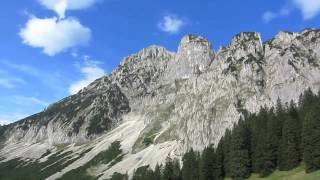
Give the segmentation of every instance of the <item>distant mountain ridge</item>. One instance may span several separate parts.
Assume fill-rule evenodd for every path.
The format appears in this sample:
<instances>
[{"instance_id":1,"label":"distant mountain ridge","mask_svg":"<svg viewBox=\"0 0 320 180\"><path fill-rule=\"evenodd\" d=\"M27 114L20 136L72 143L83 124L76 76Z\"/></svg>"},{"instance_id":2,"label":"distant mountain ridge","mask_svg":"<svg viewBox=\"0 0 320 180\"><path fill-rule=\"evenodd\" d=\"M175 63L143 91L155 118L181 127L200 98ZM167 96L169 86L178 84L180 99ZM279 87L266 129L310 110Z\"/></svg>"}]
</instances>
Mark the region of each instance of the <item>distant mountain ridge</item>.
<instances>
[{"instance_id":1,"label":"distant mountain ridge","mask_svg":"<svg viewBox=\"0 0 320 180\"><path fill-rule=\"evenodd\" d=\"M297 101L300 95L309 87L316 93L320 88L320 29L307 29L299 33L287 32L280 32L273 39L263 42L259 33L253 32L238 33L227 47L221 47L216 53L212 48L211 42L206 38L195 35L187 35L182 39L177 52L171 52L162 47L153 45L125 58L119 66L111 73L95 81L78 93L51 105L44 111L12 124L0 128L1 146L0 154L3 163L16 159L23 161L44 162L57 152L64 153L69 152L67 157L75 160L58 171L48 175L47 179L56 179L71 170L84 165L101 152L105 151L114 142L120 142L122 159L111 166L107 164L97 164L90 172L90 176L97 176L101 179L107 178L115 172L132 174L135 169L146 164L153 167L158 163L164 162L167 156L179 157L190 148L201 150L211 143L216 144L223 135L226 129L231 127L242 116L244 111L257 112L261 106L271 107L275 105L278 98L285 102L292 100Z\"/></svg>"}]
</instances>

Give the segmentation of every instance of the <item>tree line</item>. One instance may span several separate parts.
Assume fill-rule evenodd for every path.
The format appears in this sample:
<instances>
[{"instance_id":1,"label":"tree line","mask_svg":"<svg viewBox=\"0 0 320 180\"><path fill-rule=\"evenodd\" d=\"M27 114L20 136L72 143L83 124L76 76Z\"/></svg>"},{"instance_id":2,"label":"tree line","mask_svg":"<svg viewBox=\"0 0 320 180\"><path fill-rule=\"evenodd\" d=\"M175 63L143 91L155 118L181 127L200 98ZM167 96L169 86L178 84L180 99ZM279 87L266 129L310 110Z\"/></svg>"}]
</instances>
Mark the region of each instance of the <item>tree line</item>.
<instances>
[{"instance_id":1,"label":"tree line","mask_svg":"<svg viewBox=\"0 0 320 180\"><path fill-rule=\"evenodd\" d=\"M320 92L316 96L309 88L305 93L301 95L297 103L293 102L283 104L278 100L276 106L271 108L261 107L260 111L256 113L251 113L245 112L242 118L234 125L232 129L227 129L224 135L216 146L212 145L208 146L201 152L197 152L192 149L185 153L182 159L182 164L176 159L167 158L165 165L157 165L154 170L146 166L138 168L134 173L133 180L221 180L227 177L236 180L241 180L246 179L253 173L257 173L261 177L269 176L275 170L287 171L295 168L303 162L305 165L305 171L309 173L320 169ZM116 174L110 179L128 179L127 175Z\"/></svg>"}]
</instances>

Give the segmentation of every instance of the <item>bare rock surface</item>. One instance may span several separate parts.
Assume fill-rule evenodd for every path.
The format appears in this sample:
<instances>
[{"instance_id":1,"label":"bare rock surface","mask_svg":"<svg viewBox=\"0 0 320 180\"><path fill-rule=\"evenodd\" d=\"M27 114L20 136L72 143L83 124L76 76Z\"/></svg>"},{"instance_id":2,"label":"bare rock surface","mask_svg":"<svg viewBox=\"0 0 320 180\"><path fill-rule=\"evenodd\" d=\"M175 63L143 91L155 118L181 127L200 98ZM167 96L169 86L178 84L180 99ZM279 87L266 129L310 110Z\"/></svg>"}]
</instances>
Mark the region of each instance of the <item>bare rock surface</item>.
<instances>
[{"instance_id":1,"label":"bare rock surface","mask_svg":"<svg viewBox=\"0 0 320 180\"><path fill-rule=\"evenodd\" d=\"M278 98L284 103L291 100L298 101L299 95L309 87L316 93L320 88L320 29L307 29L302 32L280 32L273 39L263 42L259 33L253 32L245 32L237 34L228 45L215 52L210 41L204 37L193 35L187 35L182 39L177 52L171 52L162 47L153 45L125 58L119 66L111 73L97 80L78 93L49 106L45 111L9 125L0 128L1 138L1 145L0 156L6 161L16 158L37 160L49 149L54 153L62 144L65 151L72 151L74 156L90 148L93 148L82 157L47 179L56 179L71 170L82 166L100 152L106 150L113 141L120 141L123 154L122 160L111 167L103 163L91 170L91 175L99 175L100 179L106 178L116 172L132 174L135 168L146 165L153 167L158 163L163 163L168 155L174 157L179 157L190 148L200 150L211 143L216 144L224 134L225 130L238 121L245 111L254 112L258 111L261 106L274 106ZM41 161L47 160L41 157Z\"/></svg>"}]
</instances>

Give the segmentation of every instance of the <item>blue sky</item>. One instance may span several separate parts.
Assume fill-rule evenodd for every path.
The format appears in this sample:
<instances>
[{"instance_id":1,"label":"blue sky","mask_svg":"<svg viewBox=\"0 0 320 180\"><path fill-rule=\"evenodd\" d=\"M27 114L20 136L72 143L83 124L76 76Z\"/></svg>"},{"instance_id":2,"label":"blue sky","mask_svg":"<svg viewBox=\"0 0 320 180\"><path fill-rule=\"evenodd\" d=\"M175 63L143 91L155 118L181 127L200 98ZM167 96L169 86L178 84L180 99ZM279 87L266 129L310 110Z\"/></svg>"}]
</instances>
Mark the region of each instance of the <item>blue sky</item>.
<instances>
[{"instance_id":1,"label":"blue sky","mask_svg":"<svg viewBox=\"0 0 320 180\"><path fill-rule=\"evenodd\" d=\"M197 34L208 37L213 43L216 50L220 45L226 45L236 33L243 31L256 31L261 32L264 40L271 38L279 31L283 30L294 31L300 31L308 27L319 28L320 16L320 0L271 0L267 1L249 0L227 0L223 1L205 0L137 0L133 1L125 0L5 0L0 7L0 112L0 124L12 122L45 109L49 104L76 92L98 77L113 70L119 64L123 57L127 56L153 44L161 45L175 52L181 38L188 33Z\"/></svg>"}]
</instances>

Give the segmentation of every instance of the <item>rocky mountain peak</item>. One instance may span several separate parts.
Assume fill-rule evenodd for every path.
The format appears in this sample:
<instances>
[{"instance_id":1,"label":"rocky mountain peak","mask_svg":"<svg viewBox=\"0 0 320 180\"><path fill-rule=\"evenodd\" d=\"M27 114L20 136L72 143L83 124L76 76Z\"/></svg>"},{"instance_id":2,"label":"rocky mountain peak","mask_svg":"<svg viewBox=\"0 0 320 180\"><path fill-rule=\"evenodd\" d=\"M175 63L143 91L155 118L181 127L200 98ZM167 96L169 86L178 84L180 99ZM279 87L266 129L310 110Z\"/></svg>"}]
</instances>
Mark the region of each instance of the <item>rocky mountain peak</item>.
<instances>
[{"instance_id":1,"label":"rocky mountain peak","mask_svg":"<svg viewBox=\"0 0 320 180\"><path fill-rule=\"evenodd\" d=\"M181 41L179 47L179 49L185 48L189 46L202 46L206 47L210 49L212 48L212 44L211 43L208 39L201 36L190 34L185 36L184 36Z\"/></svg>"},{"instance_id":2,"label":"rocky mountain peak","mask_svg":"<svg viewBox=\"0 0 320 180\"><path fill-rule=\"evenodd\" d=\"M127 57L123 61L112 73L91 83L86 89L72 96L52 105L43 112L7 126L0 127L0 143L3 147L0 151L0 155L4 162L16 158L23 160L28 159L39 160L49 149L51 153L47 156L54 157L58 151L55 144L64 151L70 153L70 157L78 157L79 153L86 152L78 160L68 165L61 171L57 172L48 179L55 179L72 170L84 166L101 153L105 151L115 141L120 143L122 152L121 159L115 163L102 164L90 169L93 176L97 176L101 179L107 179L115 172L132 174L138 167L149 165L152 169L158 164L165 162L166 157L179 157L190 148L200 150L212 143L216 144L223 135L226 129L232 127L246 112L258 112L261 107L273 107L279 98L284 104L291 100L298 101L300 94L309 87L316 93L320 88L320 30L314 29L308 29L299 33L281 32L272 40L262 43L260 33L246 32L237 34L228 46L221 48L217 54L212 50L210 41L204 37L193 35L188 35L183 38L177 52L171 52L160 46L153 45ZM46 161L46 157L40 160Z\"/></svg>"},{"instance_id":3,"label":"rocky mountain peak","mask_svg":"<svg viewBox=\"0 0 320 180\"><path fill-rule=\"evenodd\" d=\"M156 45L152 45L148 47L143 49L137 53L135 54L133 54L125 58L124 59L121 64L121 65L125 65L132 62L136 60L155 59L157 59L157 57L162 57L167 58L173 54L174 53L170 52L165 48L161 46Z\"/></svg>"},{"instance_id":4,"label":"rocky mountain peak","mask_svg":"<svg viewBox=\"0 0 320 180\"><path fill-rule=\"evenodd\" d=\"M177 52L174 59L168 63L169 70L168 75L169 79L190 77L190 75L199 74L207 68L209 67L214 58L215 54L212 48L211 42L206 38L200 36L194 35L185 35L182 39Z\"/></svg>"},{"instance_id":5,"label":"rocky mountain peak","mask_svg":"<svg viewBox=\"0 0 320 180\"><path fill-rule=\"evenodd\" d=\"M234 36L231 42L231 45L229 46L237 46L248 43L253 42L256 44L261 45L262 45L261 34L256 32L241 32Z\"/></svg>"}]
</instances>

